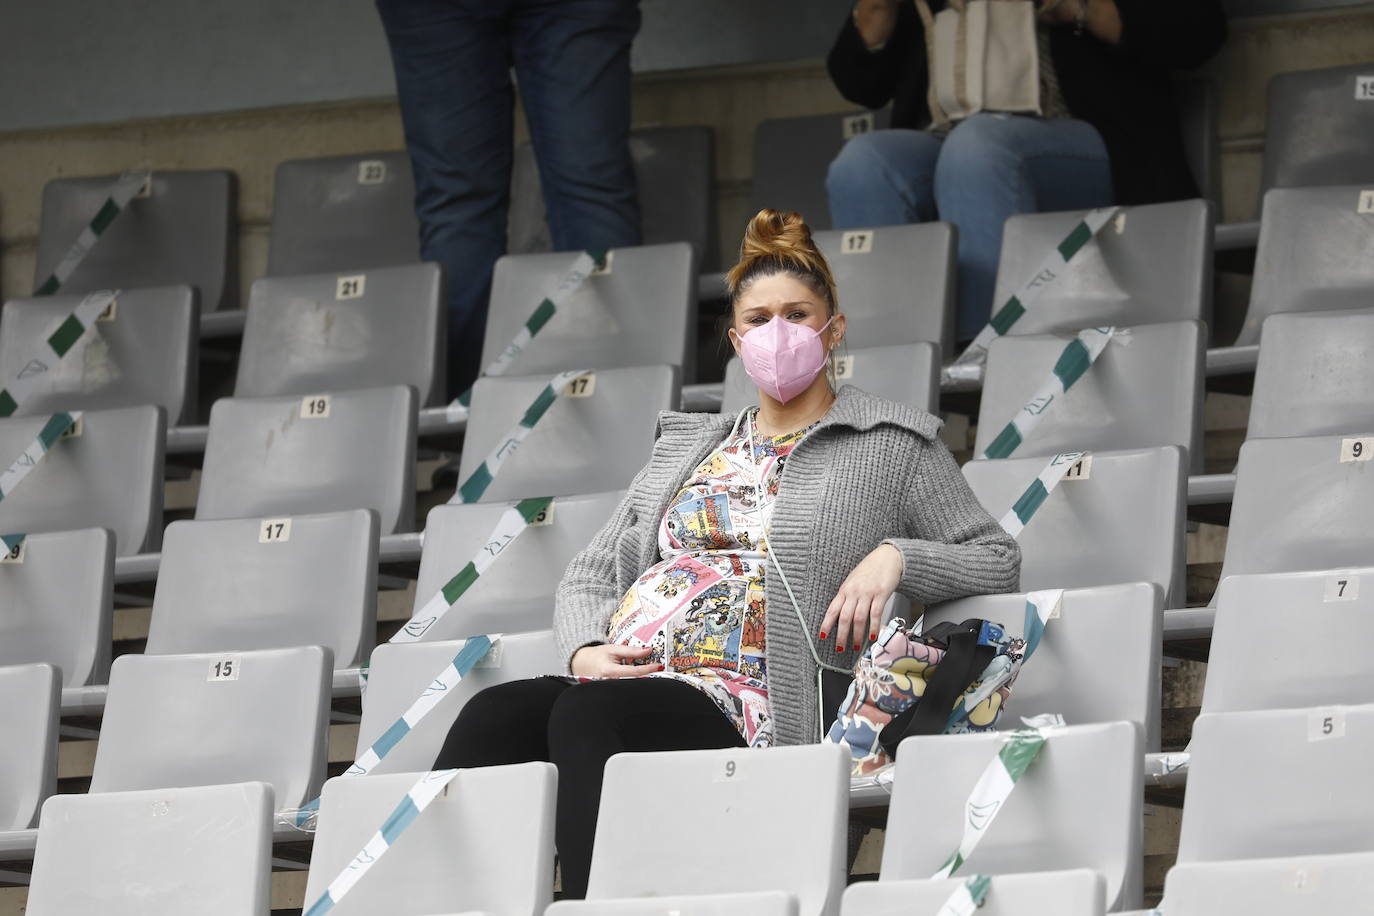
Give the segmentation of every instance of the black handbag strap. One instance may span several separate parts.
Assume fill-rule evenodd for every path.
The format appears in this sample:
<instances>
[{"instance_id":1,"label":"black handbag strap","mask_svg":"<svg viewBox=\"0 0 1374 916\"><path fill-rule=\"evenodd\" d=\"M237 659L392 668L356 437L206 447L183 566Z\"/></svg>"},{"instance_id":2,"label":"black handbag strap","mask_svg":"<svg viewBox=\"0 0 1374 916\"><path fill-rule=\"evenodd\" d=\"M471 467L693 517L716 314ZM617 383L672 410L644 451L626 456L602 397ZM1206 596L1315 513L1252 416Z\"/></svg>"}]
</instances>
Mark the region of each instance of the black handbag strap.
<instances>
[{"instance_id":1,"label":"black handbag strap","mask_svg":"<svg viewBox=\"0 0 1374 916\"><path fill-rule=\"evenodd\" d=\"M926 688L919 700L893 718L879 734L879 742L890 757L895 760L898 746L903 739L912 735L930 735L943 733L955 703L977 679L996 655L997 647L988 645L978 645L983 620L965 620L948 634L946 651L934 673L926 682Z\"/></svg>"}]
</instances>

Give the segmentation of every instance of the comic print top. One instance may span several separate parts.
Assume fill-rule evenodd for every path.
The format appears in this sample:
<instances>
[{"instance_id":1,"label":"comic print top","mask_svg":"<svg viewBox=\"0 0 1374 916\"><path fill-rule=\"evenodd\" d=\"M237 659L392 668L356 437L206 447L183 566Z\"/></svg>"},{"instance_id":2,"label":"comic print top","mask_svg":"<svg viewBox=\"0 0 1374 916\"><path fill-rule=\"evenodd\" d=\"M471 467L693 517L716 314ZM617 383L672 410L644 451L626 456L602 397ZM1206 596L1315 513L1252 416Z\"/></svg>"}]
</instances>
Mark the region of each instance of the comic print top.
<instances>
[{"instance_id":1,"label":"comic print top","mask_svg":"<svg viewBox=\"0 0 1374 916\"><path fill-rule=\"evenodd\" d=\"M652 647L651 662L664 664L665 671L650 676L677 678L703 691L724 712L750 747L766 747L772 743L765 660L765 571L767 551L763 515L777 494L780 475L788 454L811 429L764 439L753 432L754 411L694 472L676 495L659 525L660 561L651 567L627 590L611 620L608 634L611 644Z\"/></svg>"}]
</instances>

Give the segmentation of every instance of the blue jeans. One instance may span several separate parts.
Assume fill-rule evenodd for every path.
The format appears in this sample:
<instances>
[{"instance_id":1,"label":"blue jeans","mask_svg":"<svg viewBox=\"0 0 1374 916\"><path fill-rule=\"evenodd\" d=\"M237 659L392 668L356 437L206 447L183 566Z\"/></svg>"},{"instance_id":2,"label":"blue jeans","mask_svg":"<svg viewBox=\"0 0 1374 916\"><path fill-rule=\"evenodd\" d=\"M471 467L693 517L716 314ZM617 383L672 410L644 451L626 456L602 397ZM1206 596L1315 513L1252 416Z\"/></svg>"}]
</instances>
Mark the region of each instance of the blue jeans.
<instances>
[{"instance_id":1,"label":"blue jeans","mask_svg":"<svg viewBox=\"0 0 1374 916\"><path fill-rule=\"evenodd\" d=\"M446 277L449 349L449 393L456 396L478 376L493 264L505 251L513 150L514 68L538 164L553 247L559 250L637 245L641 236L633 165L627 144L630 121L630 45L640 25L639 0L376 0L390 45L407 145L414 172L422 258L442 263Z\"/></svg>"},{"instance_id":2,"label":"blue jeans","mask_svg":"<svg viewBox=\"0 0 1374 916\"><path fill-rule=\"evenodd\" d=\"M1014 115L982 113L964 120L944 137L924 131L893 129L858 135L849 141L829 167L827 186L831 215L836 228L863 228L943 219L959 227L959 301L956 338L970 340L987 323L992 307L1003 226L1006 218L1016 213L1085 209L1111 204L1113 194L1109 161L1102 139L1091 125L1078 120L1048 120Z\"/></svg>"}]
</instances>

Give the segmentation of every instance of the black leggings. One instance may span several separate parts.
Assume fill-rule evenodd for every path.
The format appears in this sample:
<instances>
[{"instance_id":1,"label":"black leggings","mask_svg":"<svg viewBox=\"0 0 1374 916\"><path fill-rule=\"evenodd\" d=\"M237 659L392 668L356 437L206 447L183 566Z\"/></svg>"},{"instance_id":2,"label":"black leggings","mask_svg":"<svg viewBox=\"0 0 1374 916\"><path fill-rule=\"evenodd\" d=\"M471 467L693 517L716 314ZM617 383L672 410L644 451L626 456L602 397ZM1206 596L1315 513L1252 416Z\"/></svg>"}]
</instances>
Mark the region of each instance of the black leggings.
<instances>
[{"instance_id":1,"label":"black leggings","mask_svg":"<svg viewBox=\"0 0 1374 916\"><path fill-rule=\"evenodd\" d=\"M555 833L565 897L580 899L586 894L605 763L615 753L741 747L745 744L739 733L712 700L692 686L673 679L641 677L572 684L559 678L538 678L491 686L472 697L459 713L434 764L435 770L544 761L555 763L559 774Z\"/></svg>"}]
</instances>

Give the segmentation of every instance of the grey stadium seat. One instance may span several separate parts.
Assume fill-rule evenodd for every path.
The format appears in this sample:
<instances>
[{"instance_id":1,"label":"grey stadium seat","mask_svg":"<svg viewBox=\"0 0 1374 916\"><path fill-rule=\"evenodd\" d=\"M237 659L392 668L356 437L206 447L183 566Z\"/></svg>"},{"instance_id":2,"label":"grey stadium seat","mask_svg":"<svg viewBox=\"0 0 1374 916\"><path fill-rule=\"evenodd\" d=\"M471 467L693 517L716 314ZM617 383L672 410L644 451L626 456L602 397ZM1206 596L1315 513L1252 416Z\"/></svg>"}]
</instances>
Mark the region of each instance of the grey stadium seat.
<instances>
[{"instance_id":1,"label":"grey stadium seat","mask_svg":"<svg viewBox=\"0 0 1374 916\"><path fill-rule=\"evenodd\" d=\"M462 911L497 916L540 916L553 898L554 815L557 769L547 761L507 765L462 770L367 875L328 912L341 916L380 913L408 916ZM324 785L305 896L309 906L348 865L421 776L423 772L333 778Z\"/></svg>"},{"instance_id":2,"label":"grey stadium seat","mask_svg":"<svg viewBox=\"0 0 1374 916\"><path fill-rule=\"evenodd\" d=\"M103 528L28 535L23 542L20 561L0 560L0 665L46 662L58 666L64 687L106 683L110 664L114 566L114 535Z\"/></svg>"},{"instance_id":3,"label":"grey stadium seat","mask_svg":"<svg viewBox=\"0 0 1374 916\"><path fill-rule=\"evenodd\" d=\"M1369 507L1374 504L1374 466L1368 461L1341 461L1343 436L1274 439L1252 439L1242 444L1221 578L1246 573L1273 573L1333 569L1368 565L1374 554L1374 530L1369 523Z\"/></svg>"},{"instance_id":4,"label":"grey stadium seat","mask_svg":"<svg viewBox=\"0 0 1374 916\"><path fill-rule=\"evenodd\" d=\"M0 530L7 533L59 531L101 526L114 532L119 557L157 549L161 541L165 415L160 407L142 406L84 413L81 434L60 440L0 505ZM47 417L0 419L0 467L7 467L35 440Z\"/></svg>"},{"instance_id":5,"label":"grey stadium seat","mask_svg":"<svg viewBox=\"0 0 1374 916\"><path fill-rule=\"evenodd\" d=\"M1170 321L1191 320L1211 321L1213 212L1209 204L1201 200L1185 201L1121 208L1126 217L1123 225L1119 216L1073 258L1065 275L1012 327L1011 334L1034 334L1058 331L1075 332L1085 327L1114 325L1133 326ZM1080 211L1014 215L1005 222L994 301L1001 305L1023 285L1084 214Z\"/></svg>"},{"instance_id":6,"label":"grey stadium seat","mask_svg":"<svg viewBox=\"0 0 1374 916\"><path fill-rule=\"evenodd\" d=\"M1307 916L1318 913L1351 913L1367 907L1374 894L1374 853L1362 852L1338 855L1281 857L1264 859L1176 864L1167 875L1164 897L1170 916L1212 916L1219 913L1243 913L1247 916Z\"/></svg>"},{"instance_id":7,"label":"grey stadium seat","mask_svg":"<svg viewBox=\"0 0 1374 916\"><path fill-rule=\"evenodd\" d=\"M1020 728L1020 718L1047 713L1062 715L1067 724L1074 725L1126 720L1142 726L1147 751L1160 749L1160 681L1163 593L1158 584L1138 583L1066 590L1059 618L1049 622L1037 652L1018 677L1000 723L1003 729ZM965 598L926 609L925 626L944 621L956 622L977 617L1002 623L1010 635L1024 636L1025 597L1022 593Z\"/></svg>"},{"instance_id":8,"label":"grey stadium seat","mask_svg":"<svg viewBox=\"0 0 1374 916\"><path fill-rule=\"evenodd\" d=\"M622 490L608 493L555 499L546 524L530 526L466 592L442 622L424 633L425 640L454 639L494 632L526 632L551 628L555 593L569 563L604 525L624 494ZM480 503L469 505L441 505L429 510L424 531L424 544L415 594L415 612L421 607L481 551L509 505Z\"/></svg>"},{"instance_id":9,"label":"grey stadium seat","mask_svg":"<svg viewBox=\"0 0 1374 916\"><path fill-rule=\"evenodd\" d=\"M1106 877L1108 910L1139 906L1142 890L1142 813L1141 790L1143 751L1139 726L1128 722L1072 726L1055 731L1025 773L959 874L995 875L1090 868ZM1007 737L997 733L909 737L899 746L881 868L882 881L931 877L961 842L966 798Z\"/></svg>"},{"instance_id":10,"label":"grey stadium seat","mask_svg":"<svg viewBox=\"0 0 1374 916\"><path fill-rule=\"evenodd\" d=\"M680 389L678 370L671 366L646 366L598 371L592 396L575 398L559 397L512 456L507 458L481 500L486 502L615 490L626 487L651 454L658 413L678 405ZM464 440L459 475L463 482L503 440L551 379L548 375L520 377L480 378L473 388L472 409Z\"/></svg>"},{"instance_id":11,"label":"grey stadium seat","mask_svg":"<svg viewBox=\"0 0 1374 916\"><path fill-rule=\"evenodd\" d=\"M1246 436L1250 438L1323 435L1374 429L1374 400L1368 393L1374 390L1374 307L1354 310L1275 314L1265 319Z\"/></svg>"},{"instance_id":12,"label":"grey stadium seat","mask_svg":"<svg viewBox=\"0 0 1374 916\"><path fill-rule=\"evenodd\" d=\"M826 177L829 166L848 139L855 135L889 127L891 112L887 108L875 111L854 111L834 114L763 120L755 127L751 198L753 211L766 207L784 211L799 211L813 229L828 229L832 226L826 189Z\"/></svg>"},{"instance_id":13,"label":"grey stadium seat","mask_svg":"<svg viewBox=\"0 0 1374 916\"><path fill-rule=\"evenodd\" d=\"M426 263L332 274L261 278L252 285L234 394L239 397L311 394L318 391L409 384L418 390L422 407L443 402L446 329L442 271L437 264Z\"/></svg>"},{"instance_id":14,"label":"grey stadium seat","mask_svg":"<svg viewBox=\"0 0 1374 916\"><path fill-rule=\"evenodd\" d=\"M1162 587L1168 607L1180 607L1184 593L1184 528L1187 467L1182 449L1170 447L1093 454L1088 480L1065 479L1039 509L1018 539L1022 552L1021 589L1073 588L1149 581ZM970 461L962 470L978 499L995 519L1001 519L1045 466L1046 457Z\"/></svg>"},{"instance_id":15,"label":"grey stadium seat","mask_svg":"<svg viewBox=\"0 0 1374 916\"><path fill-rule=\"evenodd\" d=\"M65 916L76 913L99 913L103 916L179 916L186 913L210 913L255 916L268 913L271 887L272 788L261 782L90 795L56 795L44 807L26 912L32 916Z\"/></svg>"},{"instance_id":16,"label":"grey stadium seat","mask_svg":"<svg viewBox=\"0 0 1374 916\"><path fill-rule=\"evenodd\" d=\"M152 654L214 652L318 645L330 648L336 667L352 667L368 657L376 631L378 520L370 509L342 512L267 519L183 520L170 523L165 534L145 652Z\"/></svg>"},{"instance_id":17,"label":"grey stadium seat","mask_svg":"<svg viewBox=\"0 0 1374 916\"><path fill-rule=\"evenodd\" d=\"M419 262L419 228L414 209L414 185L409 157L402 150L284 161L277 166L274 182L271 236L266 274L272 276L346 272Z\"/></svg>"},{"instance_id":18,"label":"grey stadium seat","mask_svg":"<svg viewBox=\"0 0 1374 916\"><path fill-rule=\"evenodd\" d=\"M1192 472L1202 472L1202 420L1206 328L1197 320L1131 327L1110 342L1091 368L1040 417L1040 422L1016 450L1015 457L1047 456L1070 450L1111 450L1177 445L1188 451ZM974 454L981 454L1051 375L1052 370L1071 337L1061 333L998 338L989 347L980 405Z\"/></svg>"},{"instance_id":19,"label":"grey stadium seat","mask_svg":"<svg viewBox=\"0 0 1374 916\"><path fill-rule=\"evenodd\" d=\"M1350 66L1276 74L1269 82L1261 187L1265 190L1277 187L1295 187L1374 182L1374 114L1369 103L1374 99L1367 88L1361 96L1360 83L1374 78L1374 61Z\"/></svg>"},{"instance_id":20,"label":"grey stadium seat","mask_svg":"<svg viewBox=\"0 0 1374 916\"><path fill-rule=\"evenodd\" d=\"M796 896L801 916L836 913L844 886L845 828L847 821L848 750L834 744L791 747L616 754L606 764L587 897L591 901L658 896L733 893L782 890ZM675 810L703 825L750 824L751 855L722 856L694 830L658 831L651 842L645 842L642 800L661 797L665 786L672 786Z\"/></svg>"},{"instance_id":21,"label":"grey stadium seat","mask_svg":"<svg viewBox=\"0 0 1374 916\"><path fill-rule=\"evenodd\" d=\"M938 409L940 354L939 344L927 342L850 349L843 346L837 354L837 371L844 370L843 378L837 378L838 385L848 384L896 402L910 405L933 413ZM758 405L758 391L748 376L738 356L732 357L726 368L721 413L736 414L744 407Z\"/></svg>"},{"instance_id":22,"label":"grey stadium seat","mask_svg":"<svg viewBox=\"0 0 1374 916\"><path fill-rule=\"evenodd\" d=\"M372 770L371 774L423 771L431 768L453 722L468 699L481 690L499 683L566 672L567 659L560 658L551 631L503 635L488 655ZM373 744L431 684L436 674L464 648L463 640L382 645L373 651L356 755L360 755Z\"/></svg>"},{"instance_id":23,"label":"grey stadium seat","mask_svg":"<svg viewBox=\"0 0 1374 916\"><path fill-rule=\"evenodd\" d=\"M238 307L237 267L230 255L237 245L236 186L232 172L221 170L152 172L150 195L134 199L101 236L96 245L62 286L61 293L75 294L108 288L126 289L190 285L198 291L201 313ZM35 268L35 285L44 282L106 200L119 175L108 176L54 179L45 184Z\"/></svg>"},{"instance_id":24,"label":"grey stadium seat","mask_svg":"<svg viewBox=\"0 0 1374 916\"><path fill-rule=\"evenodd\" d=\"M1201 714L1193 725L1187 792L1178 847L1178 862L1192 862L1374 851L1374 795L1361 790L1368 777L1370 755L1374 753L1374 705Z\"/></svg>"},{"instance_id":25,"label":"grey stadium seat","mask_svg":"<svg viewBox=\"0 0 1374 916\"><path fill-rule=\"evenodd\" d=\"M694 254L685 242L612 250L609 273L592 276L563 303L527 348L510 365L506 376L548 374L567 369L608 369L662 363L687 367L695 347L696 309L696 279ZM490 363L510 343L545 297L552 293L576 256L573 252L508 256L499 259L494 268L489 314L484 338L483 365Z\"/></svg>"},{"instance_id":26,"label":"grey stadium seat","mask_svg":"<svg viewBox=\"0 0 1374 916\"><path fill-rule=\"evenodd\" d=\"M1102 916L1104 909L1105 882L1103 876L1089 869L995 876L991 880L987 896L977 911L978 916ZM873 881L853 883L845 892L841 916L939 916L942 906L967 879L963 876L944 880Z\"/></svg>"},{"instance_id":27,"label":"grey stadium seat","mask_svg":"<svg viewBox=\"0 0 1374 916\"><path fill-rule=\"evenodd\" d=\"M60 705L61 673L52 664L35 664L0 666L0 734L4 734L6 747L0 754L0 831L30 828L37 819L40 806L56 790L58 729Z\"/></svg>"},{"instance_id":28,"label":"grey stadium seat","mask_svg":"<svg viewBox=\"0 0 1374 916\"><path fill-rule=\"evenodd\" d=\"M1250 302L1236 345L1258 344L1262 325L1269 315L1282 312L1311 312L1369 307L1374 290L1374 260L1367 255L1374 242L1374 213L1359 212L1367 191L1374 190L1359 184L1332 187L1276 189L1265 194Z\"/></svg>"},{"instance_id":29,"label":"grey stadium seat","mask_svg":"<svg viewBox=\"0 0 1374 916\"><path fill-rule=\"evenodd\" d=\"M1365 649L1374 638L1374 566L1350 569L1231 576L1223 580L1217 592L1217 608L1203 697L1204 712L1230 712L1325 705L1374 703L1374 665ZM1287 640L1281 634L1300 628L1310 636Z\"/></svg>"},{"instance_id":30,"label":"grey stadium seat","mask_svg":"<svg viewBox=\"0 0 1374 916\"><path fill-rule=\"evenodd\" d=\"M212 406L196 519L262 518L366 508L378 512L383 535L414 528L414 462L417 415L416 392L407 386L327 392L328 406L318 411L319 397L223 398Z\"/></svg>"},{"instance_id":31,"label":"grey stadium seat","mask_svg":"<svg viewBox=\"0 0 1374 916\"><path fill-rule=\"evenodd\" d=\"M564 900L554 903L546 912L547 916L729 916L745 912L752 916L797 916L799 908L797 899L784 891L759 891L721 894L708 893L689 896L674 895L614 900Z\"/></svg>"},{"instance_id":32,"label":"grey stadium seat","mask_svg":"<svg viewBox=\"0 0 1374 916\"><path fill-rule=\"evenodd\" d=\"M52 365L43 377L44 387L17 408L16 416L50 414L58 410L115 408L147 404L159 404L175 425L194 421L199 343L199 312L195 290L188 286L121 290L111 320L98 320L77 348ZM48 337L79 304L84 296L60 295L7 301L0 319L0 378L14 378L40 351Z\"/></svg>"},{"instance_id":33,"label":"grey stadium seat","mask_svg":"<svg viewBox=\"0 0 1374 916\"><path fill-rule=\"evenodd\" d=\"M112 664L109 690L90 786L90 792L120 792L260 780L271 784L278 807L296 807L315 797L324 779L332 668L329 650L314 647L166 656L123 655Z\"/></svg>"}]
</instances>

